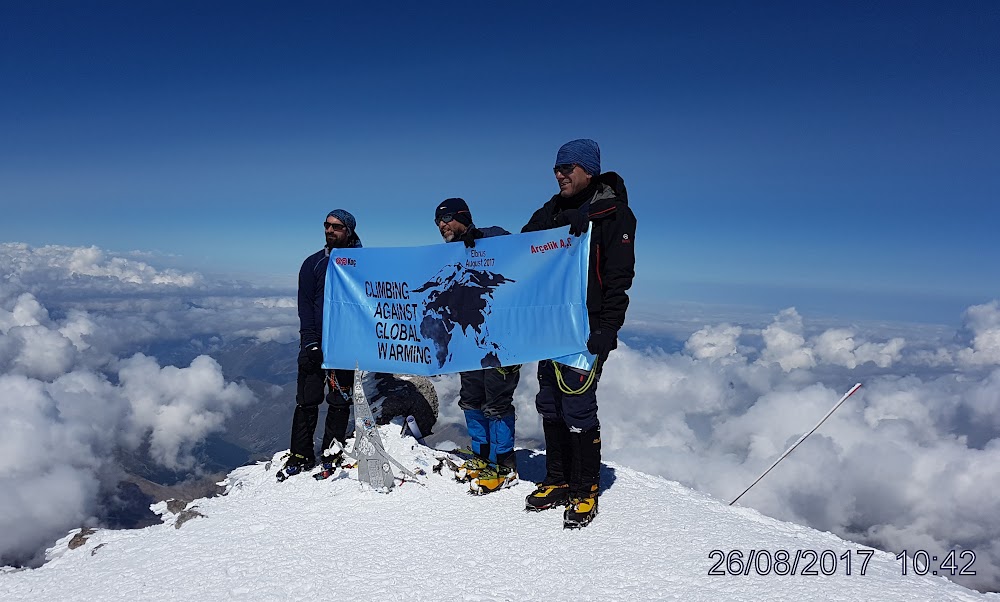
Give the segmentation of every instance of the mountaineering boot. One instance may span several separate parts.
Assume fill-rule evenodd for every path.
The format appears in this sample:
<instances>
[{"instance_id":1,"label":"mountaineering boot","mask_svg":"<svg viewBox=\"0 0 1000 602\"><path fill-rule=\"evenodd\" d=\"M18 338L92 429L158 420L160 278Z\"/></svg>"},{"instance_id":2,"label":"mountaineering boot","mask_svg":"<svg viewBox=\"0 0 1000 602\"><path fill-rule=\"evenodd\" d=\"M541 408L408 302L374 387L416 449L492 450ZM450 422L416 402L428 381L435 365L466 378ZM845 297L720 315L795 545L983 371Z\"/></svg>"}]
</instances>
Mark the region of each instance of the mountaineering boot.
<instances>
[{"instance_id":1,"label":"mountaineering boot","mask_svg":"<svg viewBox=\"0 0 1000 602\"><path fill-rule=\"evenodd\" d=\"M571 454L569 439L571 434L564 422L560 421L553 421L542 418L543 428L546 452L545 456L546 468L546 477L525 500L525 511L540 511L567 504L569 496L569 489L568 482Z\"/></svg>"},{"instance_id":2,"label":"mountaineering boot","mask_svg":"<svg viewBox=\"0 0 1000 602\"><path fill-rule=\"evenodd\" d=\"M343 463L343 452L342 450L332 454L323 454L318 462L324 470L332 470L340 467Z\"/></svg>"},{"instance_id":3,"label":"mountaineering boot","mask_svg":"<svg viewBox=\"0 0 1000 602\"><path fill-rule=\"evenodd\" d=\"M585 527L591 522L598 512L598 485L593 485L590 490L582 493L574 494L564 512L564 528L569 529L575 529Z\"/></svg>"},{"instance_id":4,"label":"mountaineering boot","mask_svg":"<svg viewBox=\"0 0 1000 602\"><path fill-rule=\"evenodd\" d=\"M566 483L561 484L547 485L543 483L538 485L536 489L525 498L525 510L537 512L545 510L559 506L566 505L569 499L569 487Z\"/></svg>"},{"instance_id":5,"label":"mountaineering boot","mask_svg":"<svg viewBox=\"0 0 1000 602\"><path fill-rule=\"evenodd\" d=\"M502 466L504 466L514 471L517 471L517 465L516 456L514 450L511 450L507 452L498 453L496 464Z\"/></svg>"},{"instance_id":6,"label":"mountaineering boot","mask_svg":"<svg viewBox=\"0 0 1000 602\"><path fill-rule=\"evenodd\" d=\"M463 482L478 478L482 472L492 465L488 459L482 457L475 453L470 457L461 465L460 469L456 475L456 480Z\"/></svg>"},{"instance_id":7,"label":"mountaineering boot","mask_svg":"<svg viewBox=\"0 0 1000 602\"><path fill-rule=\"evenodd\" d=\"M290 453L285 465L277 472L276 477L279 482L283 481L289 477L311 469L315 464L315 460L296 453Z\"/></svg>"},{"instance_id":8,"label":"mountaineering boot","mask_svg":"<svg viewBox=\"0 0 1000 602\"><path fill-rule=\"evenodd\" d=\"M457 480L464 482L478 477L480 471L486 468L490 463L491 446L489 440L489 421L481 410L464 410L468 432L470 439L470 446L473 456L468 458L456 475Z\"/></svg>"},{"instance_id":9,"label":"mountaineering boot","mask_svg":"<svg viewBox=\"0 0 1000 602\"><path fill-rule=\"evenodd\" d=\"M601 448L600 426L595 426L586 432L570 432L570 441L574 463L573 477L570 484L570 501L564 513L564 528L580 528L589 524L598 513L598 497L600 477Z\"/></svg>"},{"instance_id":10,"label":"mountaineering boot","mask_svg":"<svg viewBox=\"0 0 1000 602\"><path fill-rule=\"evenodd\" d=\"M466 482L477 476L480 470L488 466L488 462L480 458L472 451L465 448L446 451L438 450L441 454L436 456L438 462L433 468L433 472L443 474L443 469L448 467L457 482ZM472 476L469 476L471 471Z\"/></svg>"},{"instance_id":11,"label":"mountaineering boot","mask_svg":"<svg viewBox=\"0 0 1000 602\"><path fill-rule=\"evenodd\" d=\"M517 483L517 471L507 466L494 464L491 463L479 472L477 477L471 480L470 487L470 493L477 495L483 495L494 492L501 489L513 486Z\"/></svg>"},{"instance_id":12,"label":"mountaineering boot","mask_svg":"<svg viewBox=\"0 0 1000 602\"><path fill-rule=\"evenodd\" d=\"M330 448L325 450L321 456L319 462L321 468L317 473L313 475L316 480L321 480L326 479L334 475L339 467L343 464L344 453L342 444L335 439Z\"/></svg>"},{"instance_id":13,"label":"mountaineering boot","mask_svg":"<svg viewBox=\"0 0 1000 602\"><path fill-rule=\"evenodd\" d=\"M471 494L482 495L515 485L518 479L514 446L514 431L515 417L512 413L503 417L492 417L488 419L487 427L489 440L476 458L477 466L471 467L477 474L471 478L470 489ZM487 461L486 466L479 466L483 461Z\"/></svg>"},{"instance_id":14,"label":"mountaineering boot","mask_svg":"<svg viewBox=\"0 0 1000 602\"><path fill-rule=\"evenodd\" d=\"M342 465L344 456L344 447L343 443L337 440L334 440L330 447L324 450L320 458L320 463L324 469L334 469Z\"/></svg>"}]
</instances>

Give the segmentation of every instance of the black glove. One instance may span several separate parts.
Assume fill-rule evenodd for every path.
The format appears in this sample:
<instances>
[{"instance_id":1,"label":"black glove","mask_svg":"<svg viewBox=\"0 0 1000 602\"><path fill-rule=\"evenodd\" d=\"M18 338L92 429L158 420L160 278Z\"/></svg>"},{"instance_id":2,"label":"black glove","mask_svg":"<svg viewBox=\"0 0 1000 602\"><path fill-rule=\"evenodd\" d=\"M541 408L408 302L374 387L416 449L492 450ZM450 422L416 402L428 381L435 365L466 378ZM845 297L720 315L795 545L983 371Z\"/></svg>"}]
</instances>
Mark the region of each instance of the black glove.
<instances>
[{"instance_id":1,"label":"black glove","mask_svg":"<svg viewBox=\"0 0 1000 602\"><path fill-rule=\"evenodd\" d=\"M316 343L300 350L298 358L298 363L301 369L308 371L320 370L322 368L323 356L321 349Z\"/></svg>"},{"instance_id":2,"label":"black glove","mask_svg":"<svg viewBox=\"0 0 1000 602\"><path fill-rule=\"evenodd\" d=\"M576 236L581 236L587 231L589 224L589 214L579 209L568 209L561 212L556 219L558 225L570 225L570 234Z\"/></svg>"},{"instance_id":3,"label":"black glove","mask_svg":"<svg viewBox=\"0 0 1000 602\"><path fill-rule=\"evenodd\" d=\"M462 236L461 239L467 248L474 248L476 239L483 238L484 235L482 231L474 227L468 227Z\"/></svg>"},{"instance_id":4,"label":"black glove","mask_svg":"<svg viewBox=\"0 0 1000 602\"><path fill-rule=\"evenodd\" d=\"M587 343L588 350L602 359L606 359L611 351L617 348L617 333L612 330L599 330L592 331Z\"/></svg>"}]
</instances>

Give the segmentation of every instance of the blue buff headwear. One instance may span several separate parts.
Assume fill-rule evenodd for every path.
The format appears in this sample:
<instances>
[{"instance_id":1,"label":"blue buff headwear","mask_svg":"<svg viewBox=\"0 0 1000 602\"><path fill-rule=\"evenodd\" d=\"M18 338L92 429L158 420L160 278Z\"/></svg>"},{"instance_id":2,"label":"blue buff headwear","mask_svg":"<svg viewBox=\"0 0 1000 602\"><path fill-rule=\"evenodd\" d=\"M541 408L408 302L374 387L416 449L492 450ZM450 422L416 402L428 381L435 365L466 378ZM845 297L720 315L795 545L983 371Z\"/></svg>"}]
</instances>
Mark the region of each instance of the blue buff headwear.
<instances>
[{"instance_id":1,"label":"blue buff headwear","mask_svg":"<svg viewBox=\"0 0 1000 602\"><path fill-rule=\"evenodd\" d=\"M355 233L356 227L356 218L349 212L342 209L336 209L328 213L327 217L333 217L341 221L349 230L349 234Z\"/></svg>"},{"instance_id":2,"label":"blue buff headwear","mask_svg":"<svg viewBox=\"0 0 1000 602\"><path fill-rule=\"evenodd\" d=\"M594 176L600 175L601 171L600 158L600 150L598 145L594 140L588 139L577 139L566 143L558 149L555 165L574 164L580 165L589 175Z\"/></svg>"}]
</instances>

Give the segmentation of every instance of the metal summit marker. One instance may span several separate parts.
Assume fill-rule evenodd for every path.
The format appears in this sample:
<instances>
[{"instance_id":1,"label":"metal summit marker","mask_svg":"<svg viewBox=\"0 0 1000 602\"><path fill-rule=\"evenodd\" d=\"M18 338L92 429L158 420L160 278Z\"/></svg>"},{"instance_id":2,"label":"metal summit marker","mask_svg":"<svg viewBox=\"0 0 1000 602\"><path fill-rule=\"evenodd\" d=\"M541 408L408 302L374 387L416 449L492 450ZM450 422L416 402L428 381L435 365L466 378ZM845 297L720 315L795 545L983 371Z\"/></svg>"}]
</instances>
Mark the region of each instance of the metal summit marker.
<instances>
[{"instance_id":1,"label":"metal summit marker","mask_svg":"<svg viewBox=\"0 0 1000 602\"><path fill-rule=\"evenodd\" d=\"M392 470L392 464L396 465L402 472L416 481L416 476L386 452L373 414L362 384L363 373L356 365L353 395L353 401L355 413L355 442L352 450L344 453L357 461L358 477L359 481L367 484L377 490L387 492L394 488L396 477Z\"/></svg>"}]
</instances>

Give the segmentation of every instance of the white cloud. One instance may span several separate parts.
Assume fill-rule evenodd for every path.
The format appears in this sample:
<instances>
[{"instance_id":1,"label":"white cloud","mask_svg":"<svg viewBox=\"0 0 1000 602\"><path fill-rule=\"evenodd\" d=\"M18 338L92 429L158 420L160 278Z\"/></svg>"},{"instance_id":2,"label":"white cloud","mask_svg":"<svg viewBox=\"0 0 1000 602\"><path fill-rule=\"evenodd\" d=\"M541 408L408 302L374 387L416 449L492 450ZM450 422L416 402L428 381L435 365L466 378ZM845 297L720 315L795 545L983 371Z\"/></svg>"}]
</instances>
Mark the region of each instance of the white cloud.
<instances>
[{"instance_id":1,"label":"white cloud","mask_svg":"<svg viewBox=\"0 0 1000 602\"><path fill-rule=\"evenodd\" d=\"M146 263L117 256L109 256L102 250L96 247L70 247L58 245L50 245L36 248L22 243L0 243L0 273L7 274L6 280L20 289L36 293L44 286L57 286L70 290L86 289L97 285L118 290L154 290L168 288L190 288L204 285L204 279L199 273L186 273L172 269L158 270Z\"/></svg>"},{"instance_id":2,"label":"white cloud","mask_svg":"<svg viewBox=\"0 0 1000 602\"><path fill-rule=\"evenodd\" d=\"M737 344L742 331L741 327L728 324L722 324L717 326L707 326L692 334L685 345L685 351L697 359L719 359L737 355Z\"/></svg>"},{"instance_id":3,"label":"white cloud","mask_svg":"<svg viewBox=\"0 0 1000 602\"><path fill-rule=\"evenodd\" d=\"M12 340L17 352L10 362L9 372L23 374L43 380L51 380L68 371L73 365L75 350L71 342L59 332L40 325L34 326L22 326L11 328L6 335Z\"/></svg>"},{"instance_id":4,"label":"white cloud","mask_svg":"<svg viewBox=\"0 0 1000 602\"><path fill-rule=\"evenodd\" d=\"M65 533L68 529L85 524L91 515L99 489L99 481L92 473L79 471L67 464L55 464L27 479L15 479L0 474L0 529L4 534L3 543L0 547L0 554L15 552L23 554L39 548Z\"/></svg>"},{"instance_id":5,"label":"white cloud","mask_svg":"<svg viewBox=\"0 0 1000 602\"><path fill-rule=\"evenodd\" d=\"M855 352L855 358L858 365L863 364L866 362L871 362L881 368L888 368L895 362L899 361L902 357L901 352L905 346L905 338L895 337L881 345L868 342L859 345Z\"/></svg>"},{"instance_id":6,"label":"white cloud","mask_svg":"<svg viewBox=\"0 0 1000 602\"><path fill-rule=\"evenodd\" d=\"M0 307L0 333L6 334L11 328L19 326L33 326L48 322L48 313L31 293L24 293L17 296L10 311Z\"/></svg>"},{"instance_id":7,"label":"white cloud","mask_svg":"<svg viewBox=\"0 0 1000 602\"><path fill-rule=\"evenodd\" d=\"M298 329L292 326L284 327L268 327L257 330L250 330L244 329L235 331L233 334L239 337L253 338L260 343L270 342L289 343L298 341L299 337Z\"/></svg>"},{"instance_id":8,"label":"white cloud","mask_svg":"<svg viewBox=\"0 0 1000 602\"><path fill-rule=\"evenodd\" d=\"M854 334L850 329L829 329L815 339L815 348L818 358L822 361L850 368L856 367L857 363L854 356L856 345L853 338Z\"/></svg>"},{"instance_id":9,"label":"white cloud","mask_svg":"<svg viewBox=\"0 0 1000 602\"><path fill-rule=\"evenodd\" d=\"M625 347L612 354L598 392L605 457L684 482L729 502L804 433L808 431L857 380L864 384L827 422L740 501L770 515L833 531L848 538L897 551L905 548L945 552L956 547L977 550L979 576L966 584L996 588L1000 581L1000 521L1000 482L996 455L1000 449L1000 370L990 363L984 339L997 325L997 305L992 303L967 312L967 347L945 339L912 344L897 335L884 340L854 328L833 327L808 337L805 321L792 308L779 313L757 341L747 326L737 335L727 323L693 332L681 355ZM938 360L932 373L926 370L928 356Z\"/></svg>"},{"instance_id":10,"label":"white cloud","mask_svg":"<svg viewBox=\"0 0 1000 602\"><path fill-rule=\"evenodd\" d=\"M21 244L1 244L0 251L0 389L0 415L4 416L4 434L0 441L0 558L25 560L68 529L93 519L101 493L116 484L115 450L134 450L148 440L153 460L170 469L198 470L191 450L210 434L220 430L233 409L253 401L253 394L244 385L225 382L218 362L206 356L195 357L188 367L162 366L153 358L133 353L125 360L121 354L140 345L172 337L189 337L235 323L263 326L278 310L255 305L252 299L212 301L209 309L198 311L182 298L159 295L141 298L155 288L187 289L202 282L200 276L153 268L143 263L106 255L96 248L45 247L37 250Z\"/></svg>"},{"instance_id":11,"label":"white cloud","mask_svg":"<svg viewBox=\"0 0 1000 602\"><path fill-rule=\"evenodd\" d=\"M0 546L0 555L29 555L46 542L88 519L96 507L101 473L114 446L117 418L124 415L123 406L108 382L92 374L70 373L49 384L21 375L0 375L0 412L5 418L5 434L0 440L0 529L5 535Z\"/></svg>"},{"instance_id":12,"label":"white cloud","mask_svg":"<svg viewBox=\"0 0 1000 602\"><path fill-rule=\"evenodd\" d=\"M62 247L45 247L36 251L42 253L54 250L58 252L69 251L64 264L58 263L54 256L51 265L65 265L71 275L79 275L110 278L133 284L171 285L185 287L193 286L201 281L201 276L194 273L186 274L173 270L158 271L145 263L120 257L107 257L104 252L96 247L69 249Z\"/></svg>"},{"instance_id":13,"label":"white cloud","mask_svg":"<svg viewBox=\"0 0 1000 602\"><path fill-rule=\"evenodd\" d=\"M765 347L758 361L763 364L776 363L786 372L798 369L811 368L816 365L812 350L805 346L804 330L802 319L793 307L780 311L773 323L763 330L762 335L765 343Z\"/></svg>"},{"instance_id":14,"label":"white cloud","mask_svg":"<svg viewBox=\"0 0 1000 602\"><path fill-rule=\"evenodd\" d=\"M972 336L971 347L960 350L958 355L959 361L971 365L1000 365L1000 302L995 300L987 304L969 307L965 315L965 326Z\"/></svg>"},{"instance_id":15,"label":"white cloud","mask_svg":"<svg viewBox=\"0 0 1000 602\"><path fill-rule=\"evenodd\" d=\"M219 430L233 409L251 402L254 395L244 386L225 382L219 364L208 356L198 356L188 368L162 367L152 358L138 354L122 362L119 371L122 395L128 400L131 410L130 421L138 432L151 434L151 455L163 466L174 470L191 468L196 465L190 449L209 434Z\"/></svg>"},{"instance_id":16,"label":"white cloud","mask_svg":"<svg viewBox=\"0 0 1000 602\"><path fill-rule=\"evenodd\" d=\"M90 348L91 346L87 339L94 334L97 327L95 323L87 313L76 310L70 310L67 318L59 328L59 333L71 341L78 351L84 351Z\"/></svg>"},{"instance_id":17,"label":"white cloud","mask_svg":"<svg viewBox=\"0 0 1000 602\"><path fill-rule=\"evenodd\" d=\"M272 308L295 309L297 308L297 304L296 299L289 297L275 297L273 298L260 298L253 301L255 304L265 308Z\"/></svg>"}]
</instances>

